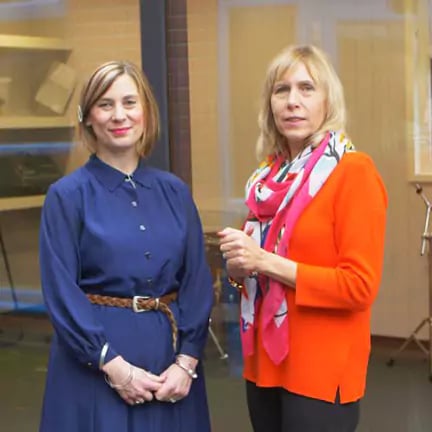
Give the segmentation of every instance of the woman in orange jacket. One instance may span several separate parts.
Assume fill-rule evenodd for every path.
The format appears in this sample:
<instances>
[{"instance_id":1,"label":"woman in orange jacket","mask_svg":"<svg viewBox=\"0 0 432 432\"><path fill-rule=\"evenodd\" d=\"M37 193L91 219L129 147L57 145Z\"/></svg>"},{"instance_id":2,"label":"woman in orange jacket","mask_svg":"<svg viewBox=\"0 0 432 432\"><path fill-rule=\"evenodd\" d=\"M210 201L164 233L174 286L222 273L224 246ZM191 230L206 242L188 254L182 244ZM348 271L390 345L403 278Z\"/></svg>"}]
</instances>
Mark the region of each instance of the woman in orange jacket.
<instances>
[{"instance_id":1,"label":"woman in orange jacket","mask_svg":"<svg viewBox=\"0 0 432 432\"><path fill-rule=\"evenodd\" d=\"M378 290L382 271L387 197L383 183L371 159L363 153L356 151L345 133L345 106L342 85L325 54L314 46L291 46L277 56L268 68L259 119L260 131L256 153L262 162L246 184L246 198L249 214L242 230L226 228L220 232L220 248L226 261L231 283L242 291L241 308L241 331L248 406L254 432L354 432L359 418L359 401L364 394L370 346L370 309Z\"/></svg>"}]
</instances>

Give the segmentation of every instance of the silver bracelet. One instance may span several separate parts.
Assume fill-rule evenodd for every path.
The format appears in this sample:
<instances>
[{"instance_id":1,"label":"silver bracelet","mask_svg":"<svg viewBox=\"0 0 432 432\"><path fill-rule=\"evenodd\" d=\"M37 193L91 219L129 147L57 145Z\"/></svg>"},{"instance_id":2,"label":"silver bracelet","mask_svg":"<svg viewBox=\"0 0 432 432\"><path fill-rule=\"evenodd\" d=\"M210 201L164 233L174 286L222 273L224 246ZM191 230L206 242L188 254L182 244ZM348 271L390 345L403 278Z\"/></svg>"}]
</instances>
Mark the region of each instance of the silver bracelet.
<instances>
[{"instance_id":1,"label":"silver bracelet","mask_svg":"<svg viewBox=\"0 0 432 432\"><path fill-rule=\"evenodd\" d=\"M131 364L130 366L128 375L124 383L120 384L114 384L110 381L109 377L105 374L105 380L108 385L112 388L118 390L124 389L125 387L129 385L134 378L134 375L135 369Z\"/></svg>"},{"instance_id":2,"label":"silver bracelet","mask_svg":"<svg viewBox=\"0 0 432 432\"><path fill-rule=\"evenodd\" d=\"M109 348L109 344L107 341L103 346L101 352L99 360L99 370L100 368L101 370L105 363L105 359Z\"/></svg>"},{"instance_id":3,"label":"silver bracelet","mask_svg":"<svg viewBox=\"0 0 432 432\"><path fill-rule=\"evenodd\" d=\"M178 357L177 356L175 363L176 365L182 369L188 374L190 378L195 379L199 378L195 370L185 365L180 361Z\"/></svg>"}]
</instances>

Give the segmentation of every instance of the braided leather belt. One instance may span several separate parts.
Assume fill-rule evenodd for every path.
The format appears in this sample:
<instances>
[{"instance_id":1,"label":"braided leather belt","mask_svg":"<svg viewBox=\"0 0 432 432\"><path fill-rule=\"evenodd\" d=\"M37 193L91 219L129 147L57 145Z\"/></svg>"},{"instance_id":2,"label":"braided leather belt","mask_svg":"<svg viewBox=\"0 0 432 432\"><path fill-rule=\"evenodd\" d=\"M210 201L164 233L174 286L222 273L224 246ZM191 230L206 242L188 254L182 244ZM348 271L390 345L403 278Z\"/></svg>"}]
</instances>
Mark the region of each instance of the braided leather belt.
<instances>
[{"instance_id":1,"label":"braided leather belt","mask_svg":"<svg viewBox=\"0 0 432 432\"><path fill-rule=\"evenodd\" d=\"M174 316L169 306L170 303L176 300L178 296L177 291L158 298L146 296L135 296L131 298L114 297L92 294L87 294L87 297L92 304L125 308L131 308L134 312L138 313L150 311L156 311L158 310L164 313L167 317L171 326L174 352L176 349L178 334L178 327Z\"/></svg>"}]
</instances>

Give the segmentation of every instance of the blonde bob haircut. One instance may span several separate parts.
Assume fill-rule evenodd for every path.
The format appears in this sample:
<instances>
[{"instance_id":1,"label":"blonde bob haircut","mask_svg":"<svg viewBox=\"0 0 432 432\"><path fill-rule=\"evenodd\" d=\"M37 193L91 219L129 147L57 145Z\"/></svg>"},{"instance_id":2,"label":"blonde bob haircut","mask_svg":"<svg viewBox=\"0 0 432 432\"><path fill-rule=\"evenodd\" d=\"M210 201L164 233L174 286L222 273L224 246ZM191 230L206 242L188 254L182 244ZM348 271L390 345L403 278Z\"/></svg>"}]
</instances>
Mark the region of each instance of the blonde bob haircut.
<instances>
[{"instance_id":1,"label":"blonde bob haircut","mask_svg":"<svg viewBox=\"0 0 432 432\"><path fill-rule=\"evenodd\" d=\"M324 90L326 102L325 117L323 122L316 132L306 140L305 145L317 145L323 138L326 132L330 130L345 130L346 120L346 112L343 89L339 78L329 60L323 51L312 45L298 46L293 45L286 48L275 57L268 68L264 84L261 106L258 118L260 133L257 141L256 150L257 159L261 161L268 155L286 153L288 149L285 137L280 134L276 127L271 107L271 100L275 83L288 71L301 63L305 66L315 84Z\"/></svg>"},{"instance_id":2,"label":"blonde bob haircut","mask_svg":"<svg viewBox=\"0 0 432 432\"><path fill-rule=\"evenodd\" d=\"M93 107L112 85L117 78L123 75L127 75L131 77L136 84L141 103L142 102L145 119L145 125L143 135L136 145L137 153L142 157L148 156L151 152L158 137L160 132L159 113L157 104L149 83L146 77L140 68L136 65L128 61L111 61L101 65L92 73L82 89L78 109L78 122L77 130L79 139L92 154L97 151L97 140L92 128L88 123L88 117L90 112Z\"/></svg>"}]
</instances>

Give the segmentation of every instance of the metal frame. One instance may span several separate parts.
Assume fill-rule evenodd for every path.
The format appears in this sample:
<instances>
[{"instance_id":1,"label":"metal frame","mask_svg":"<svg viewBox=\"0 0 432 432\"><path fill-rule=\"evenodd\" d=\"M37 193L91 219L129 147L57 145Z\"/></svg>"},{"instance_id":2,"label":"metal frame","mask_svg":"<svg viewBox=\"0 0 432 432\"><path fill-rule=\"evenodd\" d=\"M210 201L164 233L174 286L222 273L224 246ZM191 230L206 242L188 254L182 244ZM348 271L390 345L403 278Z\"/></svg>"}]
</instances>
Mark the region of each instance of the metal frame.
<instances>
[{"instance_id":1,"label":"metal frame","mask_svg":"<svg viewBox=\"0 0 432 432\"><path fill-rule=\"evenodd\" d=\"M424 257L426 250L426 244L428 244L427 256L428 258L428 282L429 304L429 315L422 320L408 337L396 351L391 356L387 363L388 366L393 366L397 357L402 353L411 342L414 342L419 349L424 353L428 360L429 375L429 379L432 383L432 242L432 234L429 228L432 205L424 193L422 188L419 184L415 184L416 192L422 199L426 207L424 230L422 236L420 255ZM427 348L417 337L422 328L427 325L429 326L429 338Z\"/></svg>"}]
</instances>

